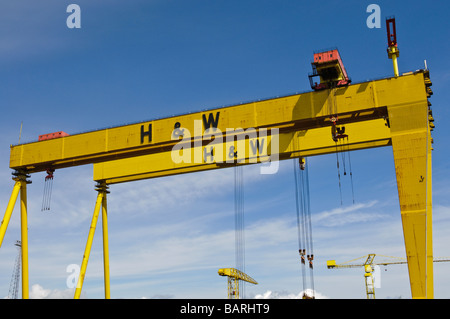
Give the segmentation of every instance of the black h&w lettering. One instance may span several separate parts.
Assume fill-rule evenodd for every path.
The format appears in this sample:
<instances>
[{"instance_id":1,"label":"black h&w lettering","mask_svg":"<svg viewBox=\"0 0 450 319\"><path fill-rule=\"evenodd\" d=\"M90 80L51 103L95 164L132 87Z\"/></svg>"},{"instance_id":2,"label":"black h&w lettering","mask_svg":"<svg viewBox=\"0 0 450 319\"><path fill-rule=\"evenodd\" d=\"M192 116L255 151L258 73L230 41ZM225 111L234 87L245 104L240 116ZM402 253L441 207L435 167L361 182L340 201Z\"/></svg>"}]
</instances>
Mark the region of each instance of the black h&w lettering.
<instances>
[{"instance_id":1,"label":"black h&w lettering","mask_svg":"<svg viewBox=\"0 0 450 319\"><path fill-rule=\"evenodd\" d=\"M149 144L152 140L152 124L148 124L148 131L144 131L144 125L141 125L141 145L142 143L143 145L145 136L148 136L148 142Z\"/></svg>"},{"instance_id":2,"label":"black h&w lettering","mask_svg":"<svg viewBox=\"0 0 450 319\"><path fill-rule=\"evenodd\" d=\"M212 125L213 128L217 128L219 119L220 112L217 112L216 114L216 118L214 119L213 113L209 113L208 119L207 121L206 116L204 113L202 116L204 127L205 130L209 129Z\"/></svg>"}]
</instances>

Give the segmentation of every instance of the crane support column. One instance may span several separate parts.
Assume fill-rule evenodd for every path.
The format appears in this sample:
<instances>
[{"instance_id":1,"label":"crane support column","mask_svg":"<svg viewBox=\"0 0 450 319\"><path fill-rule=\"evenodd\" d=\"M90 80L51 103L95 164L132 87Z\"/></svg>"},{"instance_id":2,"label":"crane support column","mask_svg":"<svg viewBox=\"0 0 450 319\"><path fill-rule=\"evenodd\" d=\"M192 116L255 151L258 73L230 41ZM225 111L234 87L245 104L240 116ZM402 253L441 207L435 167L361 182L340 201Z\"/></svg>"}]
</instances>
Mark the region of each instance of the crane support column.
<instances>
[{"instance_id":1,"label":"crane support column","mask_svg":"<svg viewBox=\"0 0 450 319\"><path fill-rule=\"evenodd\" d=\"M398 104L388 107L392 140L393 153L394 157L401 214L412 296L414 298L430 298L430 292L433 288L432 278L433 264L428 262L430 255L432 259L431 234L431 191L431 141L428 117L428 107L427 100L408 105Z\"/></svg>"},{"instance_id":2,"label":"crane support column","mask_svg":"<svg viewBox=\"0 0 450 319\"><path fill-rule=\"evenodd\" d=\"M25 178L21 182L20 196L21 202L21 242L22 264L22 299L29 299L29 278L28 255L28 243L27 208L27 185L26 176L22 176Z\"/></svg>"},{"instance_id":3,"label":"crane support column","mask_svg":"<svg viewBox=\"0 0 450 319\"><path fill-rule=\"evenodd\" d=\"M30 177L23 171L16 171L13 173L15 184L5 212L4 218L1 223L0 230L0 247L2 243L16 202L20 192L20 198L21 206L20 204L21 216L21 238L22 246L21 250L22 258L22 299L29 299L29 294L28 249L28 237L27 214L27 184L32 182L26 179Z\"/></svg>"},{"instance_id":4,"label":"crane support column","mask_svg":"<svg viewBox=\"0 0 450 319\"><path fill-rule=\"evenodd\" d=\"M89 232L84 254L80 270L78 281L75 292L74 299L80 299L81 291L85 276L89 257L91 249L97 223L100 211L102 204L106 201L107 187L105 183L98 184L96 189L98 192L98 194L92 219ZM106 287L109 289L109 281L107 286L106 283L107 276L105 272L105 297L109 295L109 291ZM108 281L109 279L109 269L108 271ZM109 265L109 261L107 261L107 265ZM105 208L105 215L106 213L106 206ZM103 255L106 257L108 255Z\"/></svg>"},{"instance_id":5,"label":"crane support column","mask_svg":"<svg viewBox=\"0 0 450 319\"><path fill-rule=\"evenodd\" d=\"M434 261L432 231L432 151L433 149L432 146L431 129L429 126L428 131L428 138L427 171L427 298L430 299L434 298L434 280L433 263Z\"/></svg>"},{"instance_id":6,"label":"crane support column","mask_svg":"<svg viewBox=\"0 0 450 319\"><path fill-rule=\"evenodd\" d=\"M102 201L102 219L103 241L103 249L104 271L104 275L105 295L105 299L110 299L110 283L109 260L109 253L108 236L107 213L107 193L108 193L106 184L101 185L104 195Z\"/></svg>"},{"instance_id":7,"label":"crane support column","mask_svg":"<svg viewBox=\"0 0 450 319\"><path fill-rule=\"evenodd\" d=\"M11 216L19 193L21 188L21 181L16 179L15 183L11 196L6 209L4 217L1 223L0 230L0 247L1 247Z\"/></svg>"}]
</instances>

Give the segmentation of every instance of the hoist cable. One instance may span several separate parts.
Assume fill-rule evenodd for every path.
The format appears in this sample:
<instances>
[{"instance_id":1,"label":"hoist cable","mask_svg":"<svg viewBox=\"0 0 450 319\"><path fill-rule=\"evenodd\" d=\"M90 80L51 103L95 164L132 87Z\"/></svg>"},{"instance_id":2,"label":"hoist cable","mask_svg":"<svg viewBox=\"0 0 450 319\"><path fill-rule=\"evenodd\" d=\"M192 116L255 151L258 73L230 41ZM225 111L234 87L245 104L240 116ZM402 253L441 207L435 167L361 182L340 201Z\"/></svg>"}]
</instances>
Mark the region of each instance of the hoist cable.
<instances>
[{"instance_id":1,"label":"hoist cable","mask_svg":"<svg viewBox=\"0 0 450 319\"><path fill-rule=\"evenodd\" d=\"M41 211L47 210L46 209L46 196L48 185L47 181L45 181L44 184L44 188L42 202Z\"/></svg>"},{"instance_id":2,"label":"hoist cable","mask_svg":"<svg viewBox=\"0 0 450 319\"><path fill-rule=\"evenodd\" d=\"M352 173L351 159L350 154L350 148L348 142L348 136L347 139L347 150L348 154L349 168L349 172L351 184L352 198L353 205L355 203L354 194L353 176Z\"/></svg>"},{"instance_id":3,"label":"hoist cable","mask_svg":"<svg viewBox=\"0 0 450 319\"><path fill-rule=\"evenodd\" d=\"M41 211L48 210L50 210L50 205L52 192L52 188L54 175L53 176L54 169L49 168L48 170L47 168L47 176L45 177L44 188L42 204Z\"/></svg>"},{"instance_id":4,"label":"hoist cable","mask_svg":"<svg viewBox=\"0 0 450 319\"><path fill-rule=\"evenodd\" d=\"M236 262L235 268L245 273L245 255L244 216L244 193L243 170L243 166L235 166L234 171L235 175L234 182L234 191L235 191L234 195L235 199L234 203L235 207L235 264ZM245 283L243 280L240 285L240 295L245 299Z\"/></svg>"},{"instance_id":5,"label":"hoist cable","mask_svg":"<svg viewBox=\"0 0 450 319\"><path fill-rule=\"evenodd\" d=\"M341 180L340 171L339 159L338 152L338 145L336 141L336 152L337 168L338 178L339 188L340 198L341 206L343 205L342 194Z\"/></svg>"},{"instance_id":6,"label":"hoist cable","mask_svg":"<svg viewBox=\"0 0 450 319\"><path fill-rule=\"evenodd\" d=\"M294 177L295 181L297 220L297 225L299 245L299 251L301 259L301 263L303 284L303 290L306 294L307 287L306 282L306 263L305 256L307 259L310 270L310 284L314 295L313 261L314 257L313 248L312 225L310 203L309 178L308 173L308 165L306 165L306 159L301 165L301 162L297 163L294 159Z\"/></svg>"},{"instance_id":7,"label":"hoist cable","mask_svg":"<svg viewBox=\"0 0 450 319\"><path fill-rule=\"evenodd\" d=\"M306 289L306 269L304 257L305 251L303 238L304 234L302 219L300 215L301 210L300 205L301 205L300 201L299 190L299 170L297 161L294 158L293 163L294 168L295 190L296 208L297 224L298 238L299 252L301 260L301 269L302 273L303 291L307 290Z\"/></svg>"},{"instance_id":8,"label":"hoist cable","mask_svg":"<svg viewBox=\"0 0 450 319\"><path fill-rule=\"evenodd\" d=\"M53 178L51 178L49 182L50 182L49 187L50 188L48 196L47 210L50 210L50 206L52 194L53 180Z\"/></svg>"},{"instance_id":9,"label":"hoist cable","mask_svg":"<svg viewBox=\"0 0 450 319\"><path fill-rule=\"evenodd\" d=\"M310 278L312 293L314 298L314 287L313 264L314 255L313 246L312 223L312 219L310 205L310 201L309 178L309 171L306 158L305 159L305 169L301 172L304 177L302 187L304 190L305 215L306 219L306 223L305 228L307 229L308 243L308 257L310 272Z\"/></svg>"},{"instance_id":10,"label":"hoist cable","mask_svg":"<svg viewBox=\"0 0 450 319\"><path fill-rule=\"evenodd\" d=\"M310 197L309 184L309 180L308 165L305 165L304 175L305 177L305 181L303 185L303 187L305 190L305 205L306 217L309 239L308 237L309 242L309 246L308 248L311 255L313 255L313 247L312 226L311 214L310 203ZM306 164L306 160L305 158L305 162Z\"/></svg>"},{"instance_id":11,"label":"hoist cable","mask_svg":"<svg viewBox=\"0 0 450 319\"><path fill-rule=\"evenodd\" d=\"M44 189L42 203L41 211L50 210L50 206L52 191L53 178L46 178L44 184Z\"/></svg>"},{"instance_id":12,"label":"hoist cable","mask_svg":"<svg viewBox=\"0 0 450 319\"><path fill-rule=\"evenodd\" d=\"M342 140L341 145L341 153L343 165L343 170L344 176L347 175L346 171L345 158L345 154L344 143Z\"/></svg>"}]
</instances>

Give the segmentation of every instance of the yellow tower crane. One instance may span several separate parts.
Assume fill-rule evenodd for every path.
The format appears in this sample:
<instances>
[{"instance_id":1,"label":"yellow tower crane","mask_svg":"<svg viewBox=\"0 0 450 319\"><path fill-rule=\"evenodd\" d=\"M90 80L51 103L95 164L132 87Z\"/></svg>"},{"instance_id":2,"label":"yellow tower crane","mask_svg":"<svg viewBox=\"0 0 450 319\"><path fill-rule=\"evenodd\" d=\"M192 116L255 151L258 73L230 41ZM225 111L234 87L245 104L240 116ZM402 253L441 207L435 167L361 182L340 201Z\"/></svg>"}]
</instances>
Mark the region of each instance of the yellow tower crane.
<instances>
[{"instance_id":1,"label":"yellow tower crane","mask_svg":"<svg viewBox=\"0 0 450 319\"><path fill-rule=\"evenodd\" d=\"M218 270L218 274L221 276L227 276L228 278L228 299L239 299L239 282L240 280L248 282L254 284L258 284L255 280L248 275L241 271L237 269L233 268L222 268Z\"/></svg>"},{"instance_id":2,"label":"yellow tower crane","mask_svg":"<svg viewBox=\"0 0 450 319\"><path fill-rule=\"evenodd\" d=\"M372 254L367 254L369 255L362 256L340 264L337 264L335 260L327 260L327 269L346 268L357 268L364 267L364 276L365 280L366 290L367 299L375 299L375 279L373 275L375 265L381 265L385 266L395 264L407 264L407 259L405 258L388 256ZM439 257L432 260L435 262L445 262L450 261L450 258L444 257ZM374 261L376 256L385 258L381 260L376 262Z\"/></svg>"}]
</instances>

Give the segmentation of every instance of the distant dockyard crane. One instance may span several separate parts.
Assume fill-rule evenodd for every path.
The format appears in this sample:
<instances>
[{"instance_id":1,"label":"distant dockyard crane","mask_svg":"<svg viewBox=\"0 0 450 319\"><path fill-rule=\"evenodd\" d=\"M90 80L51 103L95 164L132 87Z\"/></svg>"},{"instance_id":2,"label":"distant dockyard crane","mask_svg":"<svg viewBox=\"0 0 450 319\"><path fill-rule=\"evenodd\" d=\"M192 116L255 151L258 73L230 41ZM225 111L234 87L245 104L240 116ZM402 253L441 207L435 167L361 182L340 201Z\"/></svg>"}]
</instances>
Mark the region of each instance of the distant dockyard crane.
<instances>
[{"instance_id":1,"label":"distant dockyard crane","mask_svg":"<svg viewBox=\"0 0 450 319\"><path fill-rule=\"evenodd\" d=\"M20 241L16 241L15 246L19 247L18 248L18 254L16 258L15 264L12 277L11 279L9 291L8 295L8 299L18 299L19 284L21 265L21 243Z\"/></svg>"},{"instance_id":2,"label":"distant dockyard crane","mask_svg":"<svg viewBox=\"0 0 450 319\"><path fill-rule=\"evenodd\" d=\"M330 269L357 268L363 267L365 272L364 274L366 290L367 299L375 299L375 279L373 275L375 265L382 265L384 266L396 264L407 264L406 258L388 256L372 254L368 254L368 255L356 258L346 262L339 264L337 264L335 260L327 260L327 268ZM434 262L446 262L450 261L450 258L445 257L434 258ZM376 256L383 258L383 259L375 261Z\"/></svg>"},{"instance_id":3,"label":"distant dockyard crane","mask_svg":"<svg viewBox=\"0 0 450 319\"><path fill-rule=\"evenodd\" d=\"M228 278L228 299L240 299L239 281L243 281L248 282L254 284L258 284L255 280L246 274L237 269L233 268L223 268L218 270L218 274L221 276L227 276Z\"/></svg>"}]
</instances>

